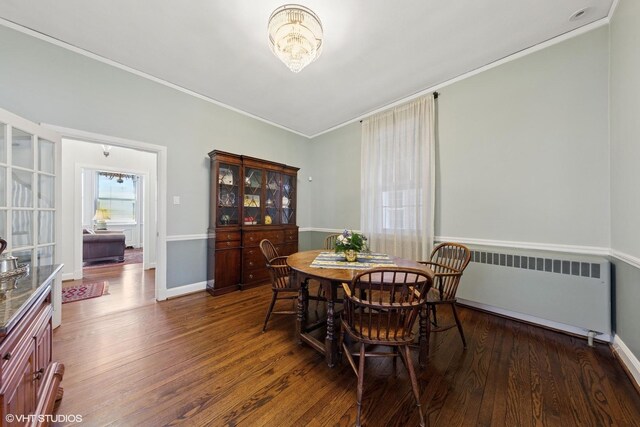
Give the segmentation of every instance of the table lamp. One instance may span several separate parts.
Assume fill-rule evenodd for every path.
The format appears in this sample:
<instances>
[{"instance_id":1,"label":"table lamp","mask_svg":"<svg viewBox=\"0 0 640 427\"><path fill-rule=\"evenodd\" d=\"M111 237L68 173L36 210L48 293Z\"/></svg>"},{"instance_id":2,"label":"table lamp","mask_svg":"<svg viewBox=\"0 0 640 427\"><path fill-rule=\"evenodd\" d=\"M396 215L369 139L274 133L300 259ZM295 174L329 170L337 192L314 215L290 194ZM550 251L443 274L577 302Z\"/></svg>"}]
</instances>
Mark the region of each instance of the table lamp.
<instances>
[{"instance_id":1,"label":"table lamp","mask_svg":"<svg viewBox=\"0 0 640 427\"><path fill-rule=\"evenodd\" d=\"M107 228L106 220L111 218L110 217L110 216L107 209L102 208L98 208L95 212L93 219L95 222L94 230L106 230Z\"/></svg>"}]
</instances>

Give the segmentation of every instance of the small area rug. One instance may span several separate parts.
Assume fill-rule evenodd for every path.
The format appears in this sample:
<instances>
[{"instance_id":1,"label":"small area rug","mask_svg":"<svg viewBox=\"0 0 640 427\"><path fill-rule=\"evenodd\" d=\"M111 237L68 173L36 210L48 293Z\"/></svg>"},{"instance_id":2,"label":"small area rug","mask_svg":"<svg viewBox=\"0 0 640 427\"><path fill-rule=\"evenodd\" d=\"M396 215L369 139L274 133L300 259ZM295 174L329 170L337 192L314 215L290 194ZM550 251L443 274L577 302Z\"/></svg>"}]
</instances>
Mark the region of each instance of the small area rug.
<instances>
[{"instance_id":1,"label":"small area rug","mask_svg":"<svg viewBox=\"0 0 640 427\"><path fill-rule=\"evenodd\" d=\"M105 281L89 283L62 288L62 304L86 299L99 297L103 295L106 283Z\"/></svg>"}]
</instances>

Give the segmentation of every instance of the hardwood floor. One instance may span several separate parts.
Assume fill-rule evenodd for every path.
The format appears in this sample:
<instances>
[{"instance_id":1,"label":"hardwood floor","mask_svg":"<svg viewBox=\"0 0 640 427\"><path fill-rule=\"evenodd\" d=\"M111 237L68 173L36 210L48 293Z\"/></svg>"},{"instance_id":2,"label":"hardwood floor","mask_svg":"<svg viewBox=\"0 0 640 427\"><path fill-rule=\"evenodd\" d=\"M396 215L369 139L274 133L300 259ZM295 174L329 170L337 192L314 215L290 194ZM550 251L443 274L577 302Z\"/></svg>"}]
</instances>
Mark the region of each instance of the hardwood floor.
<instances>
[{"instance_id":1,"label":"hardwood floor","mask_svg":"<svg viewBox=\"0 0 640 427\"><path fill-rule=\"evenodd\" d=\"M140 266L131 265L116 269L92 271L85 281L109 280L109 295L63 305L63 325L54 332L54 359L65 363L64 396L57 414L82 414L84 425L129 425L152 426L182 424L192 426L313 426L354 425L356 378L346 362L334 369L329 369L320 355L308 347L295 344L293 316L273 316L266 333L260 331L272 291L267 286L212 298L205 291L159 303L153 302L153 271L143 273ZM429 368L419 374L421 400L431 426L640 426L640 397L606 345L589 348L583 340L465 308L459 309L469 345L464 352L456 329L432 335ZM362 420L366 426L415 426L418 420L407 375L400 362L395 373L390 360L367 360ZM447 322L446 310L440 310L441 321Z\"/></svg>"}]
</instances>

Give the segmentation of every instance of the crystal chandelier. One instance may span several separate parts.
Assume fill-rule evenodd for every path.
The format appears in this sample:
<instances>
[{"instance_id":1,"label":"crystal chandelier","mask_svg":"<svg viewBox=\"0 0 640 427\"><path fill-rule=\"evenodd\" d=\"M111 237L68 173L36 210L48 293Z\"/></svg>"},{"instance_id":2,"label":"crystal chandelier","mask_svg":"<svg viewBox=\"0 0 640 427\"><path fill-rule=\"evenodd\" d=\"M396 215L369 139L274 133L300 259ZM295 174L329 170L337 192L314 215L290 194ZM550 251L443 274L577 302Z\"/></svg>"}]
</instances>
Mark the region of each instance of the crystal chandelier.
<instances>
[{"instance_id":1,"label":"crystal chandelier","mask_svg":"<svg viewBox=\"0 0 640 427\"><path fill-rule=\"evenodd\" d=\"M268 27L269 40L272 51L292 71L296 73L318 58L321 52L323 35L322 25L316 14L304 6L292 4L282 6L276 9L269 18Z\"/></svg>"}]
</instances>

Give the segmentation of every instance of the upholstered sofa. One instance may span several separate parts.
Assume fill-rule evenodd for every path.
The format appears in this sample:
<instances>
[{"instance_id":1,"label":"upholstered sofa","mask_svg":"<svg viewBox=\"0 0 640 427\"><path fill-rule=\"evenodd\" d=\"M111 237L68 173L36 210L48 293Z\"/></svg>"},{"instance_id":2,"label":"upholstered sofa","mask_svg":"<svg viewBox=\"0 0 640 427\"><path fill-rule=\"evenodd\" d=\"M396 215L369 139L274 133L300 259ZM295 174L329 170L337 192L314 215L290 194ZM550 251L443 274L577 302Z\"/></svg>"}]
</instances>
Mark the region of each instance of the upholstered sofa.
<instances>
[{"instance_id":1,"label":"upholstered sofa","mask_svg":"<svg viewBox=\"0 0 640 427\"><path fill-rule=\"evenodd\" d=\"M116 232L96 232L86 229L83 232L83 262L91 262L113 260L120 262L124 262L125 242L125 237L124 233Z\"/></svg>"}]
</instances>

